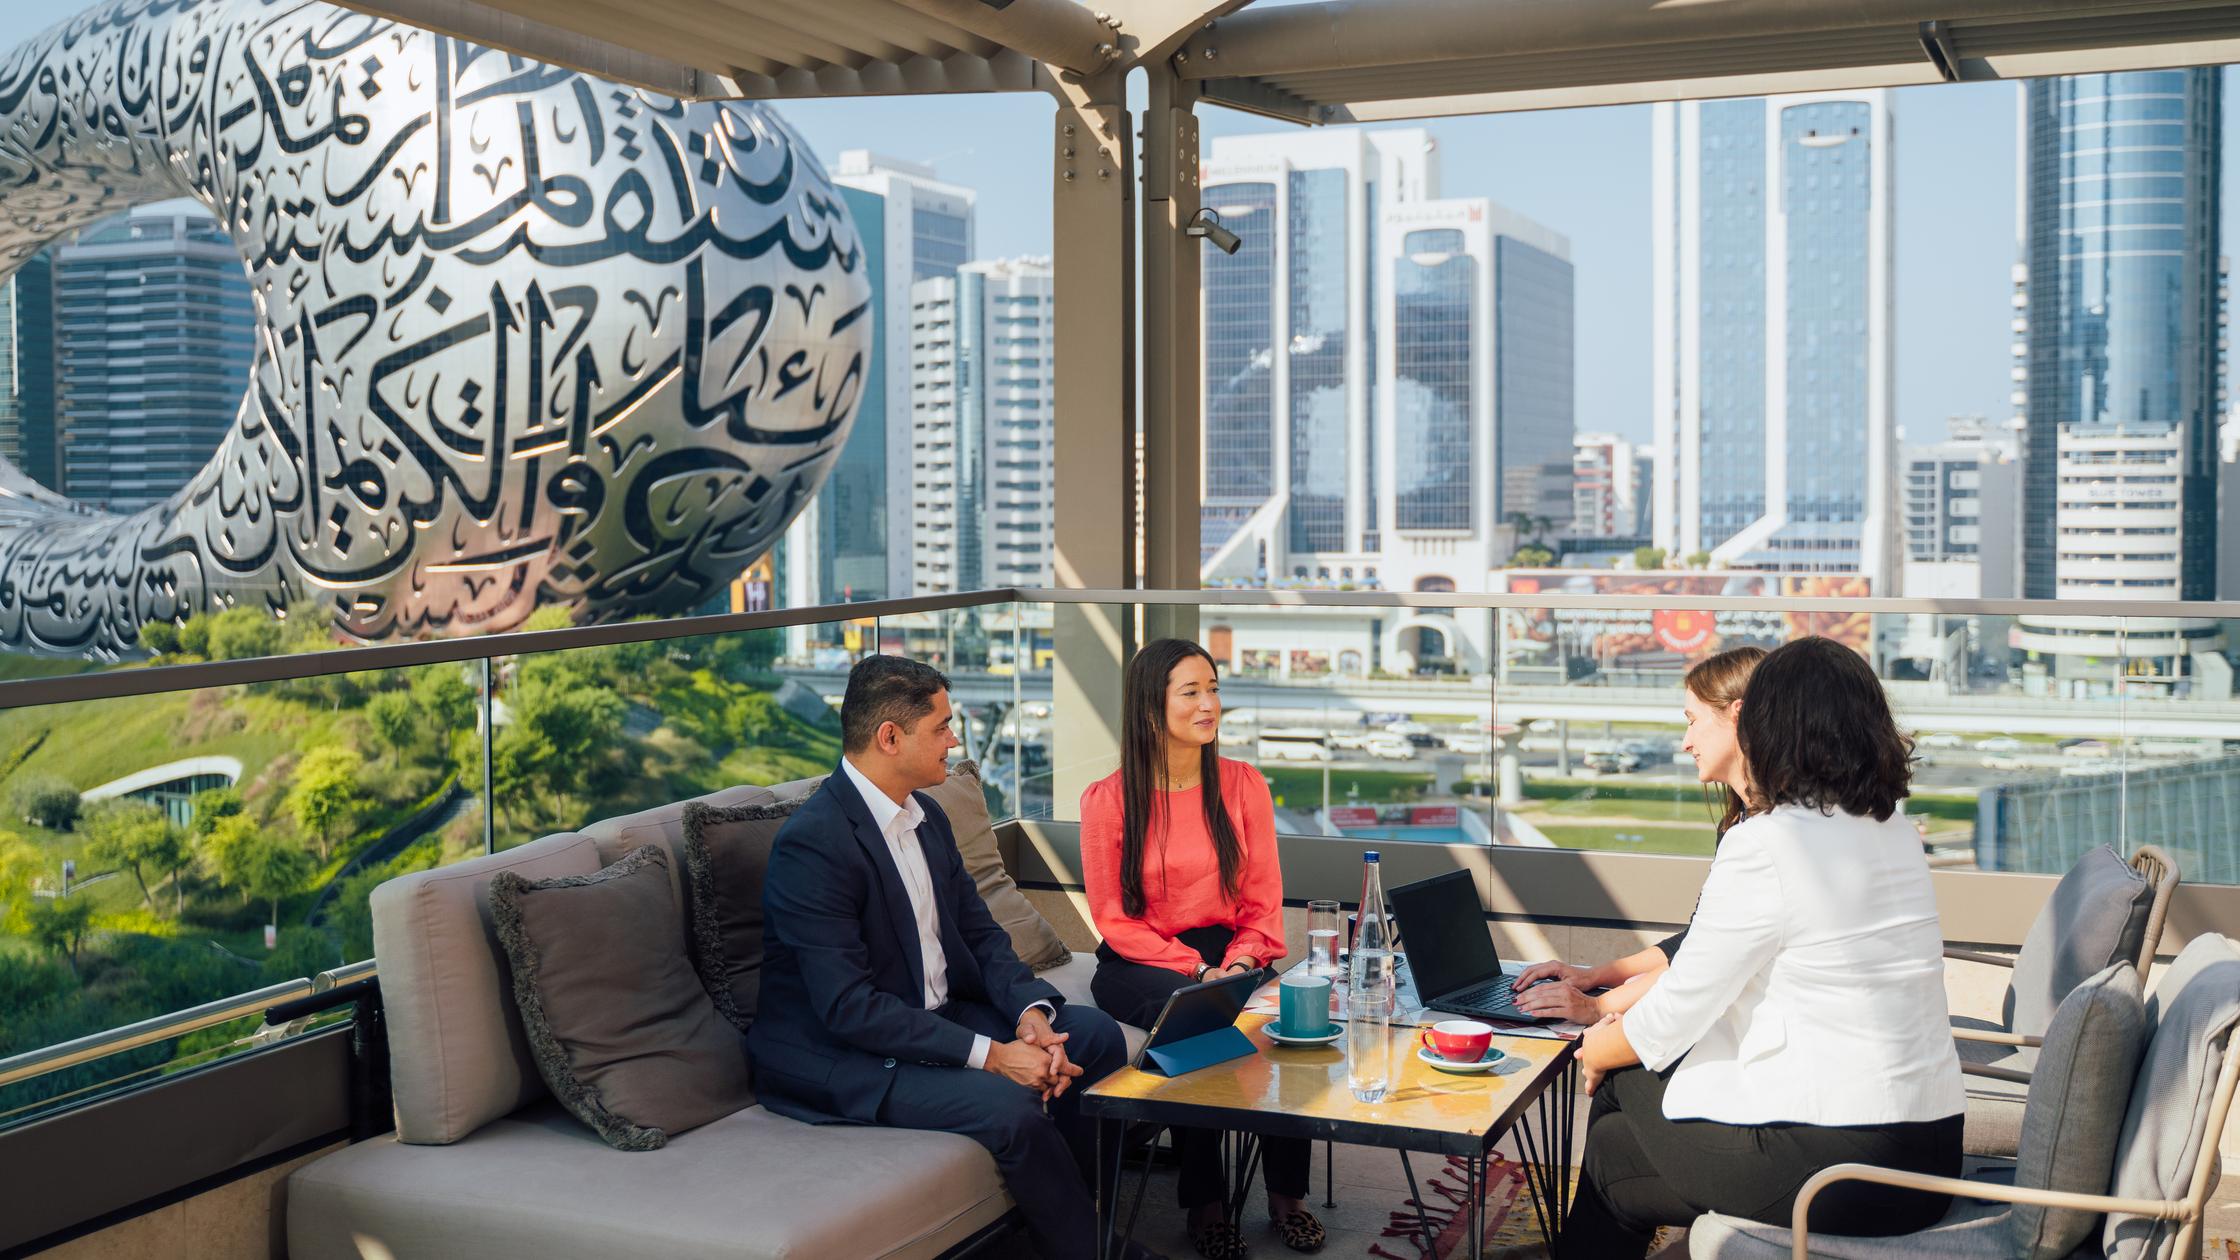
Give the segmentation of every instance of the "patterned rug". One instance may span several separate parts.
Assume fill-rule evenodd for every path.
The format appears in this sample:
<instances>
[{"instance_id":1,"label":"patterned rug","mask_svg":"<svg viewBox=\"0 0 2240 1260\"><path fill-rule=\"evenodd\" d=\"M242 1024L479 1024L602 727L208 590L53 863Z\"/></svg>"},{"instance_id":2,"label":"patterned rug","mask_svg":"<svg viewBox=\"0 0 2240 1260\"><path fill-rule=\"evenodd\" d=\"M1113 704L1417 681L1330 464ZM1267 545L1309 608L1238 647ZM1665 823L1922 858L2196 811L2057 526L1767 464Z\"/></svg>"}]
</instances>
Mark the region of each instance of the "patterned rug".
<instances>
[{"instance_id":1,"label":"patterned rug","mask_svg":"<svg viewBox=\"0 0 2240 1260\"><path fill-rule=\"evenodd\" d=\"M1427 1242L1416 1199L1408 1199L1392 1213L1383 1234L1400 1251L1373 1245L1369 1254L1387 1260L1440 1260L1468 1256L1467 1167L1462 1159L1450 1156L1444 1168L1428 1177L1421 1187L1426 1201L1419 1205L1436 1237ZM1497 1153L1488 1166L1482 1218L1485 1255L1497 1258L1510 1249L1521 1255L1544 1255L1545 1236L1526 1187L1524 1167Z\"/></svg>"}]
</instances>

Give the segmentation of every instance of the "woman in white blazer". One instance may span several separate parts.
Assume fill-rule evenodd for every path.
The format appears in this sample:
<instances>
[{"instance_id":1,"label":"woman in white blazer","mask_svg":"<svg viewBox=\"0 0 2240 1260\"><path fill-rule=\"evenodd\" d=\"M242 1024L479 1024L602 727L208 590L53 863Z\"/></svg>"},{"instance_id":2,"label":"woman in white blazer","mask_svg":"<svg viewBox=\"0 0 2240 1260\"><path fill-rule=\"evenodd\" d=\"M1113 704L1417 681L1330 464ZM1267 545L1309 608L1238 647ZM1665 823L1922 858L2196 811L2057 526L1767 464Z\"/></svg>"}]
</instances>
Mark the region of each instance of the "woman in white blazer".
<instances>
[{"instance_id":1,"label":"woman in white blazer","mask_svg":"<svg viewBox=\"0 0 2240 1260\"><path fill-rule=\"evenodd\" d=\"M1964 1089L1946 1015L1940 927L1920 837L1898 808L1909 788L1911 745L1897 730L1878 679L1856 652L1825 638L1807 638L1770 652L1751 675L1736 724L1754 812L1723 835L1685 940L1668 968L1633 1006L1590 1029L1579 1049L1593 1099L1579 1192L1563 1230L1560 1254L1585 1257L1643 1256L1659 1225L1683 1225L1708 1210L1786 1225L1797 1189L1826 1166L1857 1161L1947 1177L1960 1173ZM1815 1200L1815 1231L1885 1236L1913 1232L1942 1217L1945 1198L1851 1182Z\"/></svg>"}]
</instances>

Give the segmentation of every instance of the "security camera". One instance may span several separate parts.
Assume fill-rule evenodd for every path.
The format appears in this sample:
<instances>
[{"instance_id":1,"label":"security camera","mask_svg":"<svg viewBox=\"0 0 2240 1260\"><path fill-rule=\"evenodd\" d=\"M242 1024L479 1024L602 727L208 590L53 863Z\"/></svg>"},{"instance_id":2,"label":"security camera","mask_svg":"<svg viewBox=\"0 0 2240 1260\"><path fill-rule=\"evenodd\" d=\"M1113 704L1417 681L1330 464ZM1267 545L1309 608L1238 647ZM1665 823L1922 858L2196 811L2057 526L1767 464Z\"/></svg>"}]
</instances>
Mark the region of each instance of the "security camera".
<instances>
[{"instance_id":1,"label":"security camera","mask_svg":"<svg viewBox=\"0 0 2240 1260\"><path fill-rule=\"evenodd\" d=\"M1235 255L1242 246L1242 238L1222 225L1219 214L1211 208L1202 208L1184 225L1185 236L1204 239L1228 255Z\"/></svg>"}]
</instances>

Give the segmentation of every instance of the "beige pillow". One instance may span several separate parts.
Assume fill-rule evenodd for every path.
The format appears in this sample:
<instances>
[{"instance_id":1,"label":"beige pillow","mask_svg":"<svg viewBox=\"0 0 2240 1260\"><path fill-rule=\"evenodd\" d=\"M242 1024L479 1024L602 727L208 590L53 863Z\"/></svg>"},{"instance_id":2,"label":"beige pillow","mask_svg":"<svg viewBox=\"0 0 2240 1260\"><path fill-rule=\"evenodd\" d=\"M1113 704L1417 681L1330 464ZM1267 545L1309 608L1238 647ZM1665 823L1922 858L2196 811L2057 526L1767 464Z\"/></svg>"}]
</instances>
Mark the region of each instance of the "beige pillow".
<instances>
[{"instance_id":1,"label":"beige pillow","mask_svg":"<svg viewBox=\"0 0 2240 1260\"><path fill-rule=\"evenodd\" d=\"M490 902L497 933L513 965L515 997L539 1072L561 1103L617 1150L640 1151L663 1147L670 1135L705 1124L753 1104L743 1039L722 1020L677 943L682 928L665 852L649 843L595 874L535 880L502 871L490 881Z\"/></svg>"},{"instance_id":2,"label":"beige pillow","mask_svg":"<svg viewBox=\"0 0 2240 1260\"><path fill-rule=\"evenodd\" d=\"M775 838L800 801L781 803L763 801L724 806L688 801L683 812L681 852L687 871L688 906L694 966L717 1011L742 1034L748 1030L758 1009L759 972L764 956L763 884Z\"/></svg>"},{"instance_id":3,"label":"beige pillow","mask_svg":"<svg viewBox=\"0 0 2240 1260\"><path fill-rule=\"evenodd\" d=\"M965 867L992 916L1009 934L1017 957L1038 973L1064 964L1072 957L1069 949L1051 926L1024 897L1003 864L976 763L966 759L955 764L944 784L924 791L940 806L951 826Z\"/></svg>"}]
</instances>

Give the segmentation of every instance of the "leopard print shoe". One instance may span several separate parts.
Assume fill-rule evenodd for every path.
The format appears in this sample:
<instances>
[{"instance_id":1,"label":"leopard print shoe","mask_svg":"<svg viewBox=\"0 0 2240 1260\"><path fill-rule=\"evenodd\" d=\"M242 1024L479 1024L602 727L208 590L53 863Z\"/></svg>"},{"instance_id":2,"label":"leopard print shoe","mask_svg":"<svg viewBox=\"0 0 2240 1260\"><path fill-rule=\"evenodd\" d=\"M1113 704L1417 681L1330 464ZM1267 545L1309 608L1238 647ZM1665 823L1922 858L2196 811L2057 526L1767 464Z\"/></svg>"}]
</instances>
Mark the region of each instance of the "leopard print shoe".
<instances>
[{"instance_id":1,"label":"leopard print shoe","mask_svg":"<svg viewBox=\"0 0 2240 1260\"><path fill-rule=\"evenodd\" d=\"M1198 1255L1208 1260L1245 1260L1248 1250L1241 1231L1235 1224L1226 1220L1218 1220L1189 1230L1189 1237Z\"/></svg>"},{"instance_id":2,"label":"leopard print shoe","mask_svg":"<svg viewBox=\"0 0 2240 1260\"><path fill-rule=\"evenodd\" d=\"M1294 1211L1274 1223L1285 1246L1296 1252L1311 1253L1321 1250L1327 1241L1327 1234L1324 1226L1314 1215L1302 1208Z\"/></svg>"}]
</instances>

